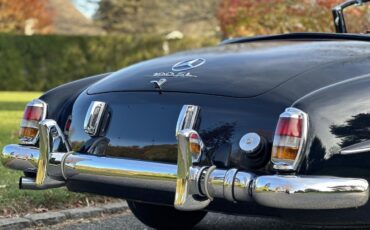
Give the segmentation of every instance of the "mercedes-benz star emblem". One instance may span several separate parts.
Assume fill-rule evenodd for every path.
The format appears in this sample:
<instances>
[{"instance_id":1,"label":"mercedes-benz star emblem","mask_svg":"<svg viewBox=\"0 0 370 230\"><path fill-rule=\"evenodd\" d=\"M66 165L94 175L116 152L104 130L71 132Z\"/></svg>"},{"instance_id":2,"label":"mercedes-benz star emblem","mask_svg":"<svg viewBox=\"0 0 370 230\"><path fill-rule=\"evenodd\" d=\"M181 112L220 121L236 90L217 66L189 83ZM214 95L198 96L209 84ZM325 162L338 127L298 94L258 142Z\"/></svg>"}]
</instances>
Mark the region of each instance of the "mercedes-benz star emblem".
<instances>
[{"instance_id":1,"label":"mercedes-benz star emblem","mask_svg":"<svg viewBox=\"0 0 370 230\"><path fill-rule=\"evenodd\" d=\"M192 69L198 67L202 65L206 62L206 60L202 58L195 58L197 59L193 59L179 62L172 66L172 71L176 71L176 72L180 71L184 71Z\"/></svg>"}]
</instances>

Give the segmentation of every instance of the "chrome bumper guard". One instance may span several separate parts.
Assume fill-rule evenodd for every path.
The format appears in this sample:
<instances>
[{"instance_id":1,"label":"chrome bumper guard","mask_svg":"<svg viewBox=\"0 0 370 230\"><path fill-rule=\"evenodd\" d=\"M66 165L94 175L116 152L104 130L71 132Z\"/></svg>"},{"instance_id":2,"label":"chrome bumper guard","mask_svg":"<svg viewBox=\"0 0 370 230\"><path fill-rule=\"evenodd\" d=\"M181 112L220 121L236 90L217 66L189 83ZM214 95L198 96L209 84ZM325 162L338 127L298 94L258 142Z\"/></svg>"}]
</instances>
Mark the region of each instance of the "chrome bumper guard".
<instances>
[{"instance_id":1,"label":"chrome bumper guard","mask_svg":"<svg viewBox=\"0 0 370 230\"><path fill-rule=\"evenodd\" d=\"M117 158L113 158L72 152L62 132L54 120L45 120L40 123L40 149L28 146L16 145L6 145L2 152L1 160L4 166L12 169L36 173L36 178L21 178L19 186L23 189L46 189L64 186L66 181L73 179L95 182L107 183L122 186L175 192L174 206L180 210L197 210L205 208L215 198L222 198L233 202L254 201L261 205L275 208L290 209L333 209L358 207L366 204L369 196L369 186L367 181L363 179L316 176L270 175L257 176L252 173L235 169L224 170L213 167L200 167L193 161L189 148L189 134L195 130L181 130L178 134L178 165Z\"/></svg>"}]
</instances>

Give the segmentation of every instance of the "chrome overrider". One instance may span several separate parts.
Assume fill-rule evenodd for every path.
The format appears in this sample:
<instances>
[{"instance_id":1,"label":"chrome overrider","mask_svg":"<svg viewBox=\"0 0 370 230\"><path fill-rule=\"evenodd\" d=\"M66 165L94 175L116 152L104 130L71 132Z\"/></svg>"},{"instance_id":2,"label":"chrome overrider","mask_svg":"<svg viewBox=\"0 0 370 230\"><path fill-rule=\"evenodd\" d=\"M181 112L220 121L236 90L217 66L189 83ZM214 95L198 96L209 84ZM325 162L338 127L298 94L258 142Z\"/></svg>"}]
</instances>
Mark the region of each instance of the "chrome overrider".
<instances>
[{"instance_id":1,"label":"chrome overrider","mask_svg":"<svg viewBox=\"0 0 370 230\"><path fill-rule=\"evenodd\" d=\"M222 198L234 202L256 202L261 205L270 207L286 209L333 209L359 207L367 203L369 194L369 186L367 181L363 179L316 176L281 175L267 175L257 176L252 173L235 169L218 169L213 166L209 167L199 166L197 161L191 155L189 148L189 134L196 131L189 129L183 129L178 132L178 165L100 156L90 155L72 151L63 133L54 120L45 120L39 123L40 131L40 148L21 145L8 145L3 148L1 159L3 165L12 169L24 171L29 175L36 174L35 178L21 177L19 185L21 189L46 189L64 186L68 180L73 179L95 182L102 182L127 187L162 190L176 193L174 205L179 210L196 210L205 208L215 198Z\"/></svg>"}]
</instances>

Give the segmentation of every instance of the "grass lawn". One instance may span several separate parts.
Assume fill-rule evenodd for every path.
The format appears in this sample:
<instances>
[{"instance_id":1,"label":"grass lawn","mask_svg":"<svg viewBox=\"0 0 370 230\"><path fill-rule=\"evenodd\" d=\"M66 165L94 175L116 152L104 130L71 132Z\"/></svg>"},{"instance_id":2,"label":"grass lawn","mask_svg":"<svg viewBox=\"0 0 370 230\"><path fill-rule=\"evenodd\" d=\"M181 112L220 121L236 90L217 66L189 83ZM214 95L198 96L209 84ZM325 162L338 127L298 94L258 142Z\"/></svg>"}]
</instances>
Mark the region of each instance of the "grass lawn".
<instances>
[{"instance_id":1,"label":"grass lawn","mask_svg":"<svg viewBox=\"0 0 370 230\"><path fill-rule=\"evenodd\" d=\"M107 198L103 197L69 192L64 188L55 189L40 191L18 190L18 180L22 173L17 171L7 169L0 165L0 216L14 215L29 212L35 212L47 209L53 209L69 207L75 207L93 204L99 202L106 202ZM0 92L0 148L2 149L4 145L12 143L18 143L18 131L24 108L27 103L33 99L39 97L41 93L33 92Z\"/></svg>"}]
</instances>

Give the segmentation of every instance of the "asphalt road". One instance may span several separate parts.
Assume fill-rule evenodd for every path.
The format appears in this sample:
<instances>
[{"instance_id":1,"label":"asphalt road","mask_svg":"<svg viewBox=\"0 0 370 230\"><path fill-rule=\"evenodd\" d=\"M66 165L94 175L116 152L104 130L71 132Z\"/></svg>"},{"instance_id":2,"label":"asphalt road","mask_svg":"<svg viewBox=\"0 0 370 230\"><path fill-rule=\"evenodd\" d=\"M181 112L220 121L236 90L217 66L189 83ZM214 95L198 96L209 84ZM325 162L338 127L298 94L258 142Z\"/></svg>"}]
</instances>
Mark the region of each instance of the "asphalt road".
<instances>
[{"instance_id":1,"label":"asphalt road","mask_svg":"<svg viewBox=\"0 0 370 230\"><path fill-rule=\"evenodd\" d=\"M207 215L205 219L195 227L195 229L202 230L228 230L226 229L235 230L251 230L260 229L283 230L304 229L308 230L308 228L302 228L302 226L298 226L272 219L249 217L241 217L217 214L212 213ZM106 216L102 218L86 220L80 220L67 222L57 226L48 227L44 229L72 230L77 230L96 229L123 230L127 229L134 230L150 229L142 224L129 212L121 214L112 216Z\"/></svg>"}]
</instances>

